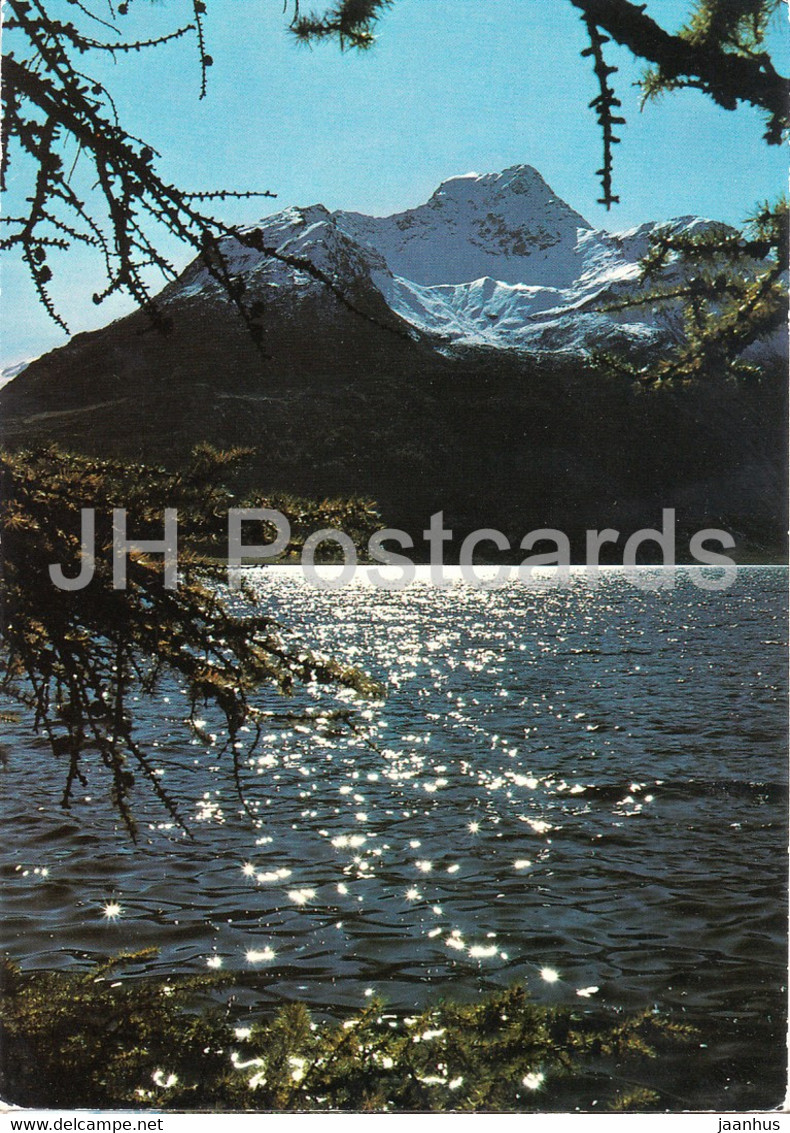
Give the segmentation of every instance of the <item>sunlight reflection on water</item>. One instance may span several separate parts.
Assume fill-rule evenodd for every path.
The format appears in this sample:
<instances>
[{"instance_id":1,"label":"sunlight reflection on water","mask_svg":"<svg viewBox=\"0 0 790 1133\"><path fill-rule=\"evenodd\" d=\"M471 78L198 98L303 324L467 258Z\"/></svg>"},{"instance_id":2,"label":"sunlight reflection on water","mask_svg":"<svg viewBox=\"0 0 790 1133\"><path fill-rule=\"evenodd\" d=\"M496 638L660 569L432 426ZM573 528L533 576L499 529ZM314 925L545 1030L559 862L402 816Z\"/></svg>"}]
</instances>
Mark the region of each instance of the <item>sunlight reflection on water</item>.
<instances>
[{"instance_id":1,"label":"sunlight reflection on water","mask_svg":"<svg viewBox=\"0 0 790 1133\"><path fill-rule=\"evenodd\" d=\"M455 584L442 592L420 582L399 593L359 585L340 592L316 592L294 571L252 572L263 603L310 646L364 667L388 685L387 701L366 710L356 733L337 725L331 708L355 703L352 693L333 698L314 685L287 704L291 718L272 717L256 750L240 749L248 814L241 807L227 762L217 755L226 737L209 710L191 735L182 728L183 698L176 686L144 713L141 737L155 755L163 785L180 799L197 832L194 844L147 799L137 802L147 836L133 849L104 802L101 784L85 788L94 801L63 813L47 745L13 724L3 803L4 946L28 966L63 967L134 947L159 947L149 969L169 972L216 968L234 971L265 997L291 996L325 1004L359 1004L372 981L395 1006L415 1007L430 994L466 992L521 980L543 1001L665 1005L757 1016L775 1008L785 977L786 718L785 701L785 570L744 570L729 592L700 592L680 570L673 590L641 593L612 570L593 588L578 574L566 588L536 592L525 586L483 591Z\"/></svg>"}]
</instances>

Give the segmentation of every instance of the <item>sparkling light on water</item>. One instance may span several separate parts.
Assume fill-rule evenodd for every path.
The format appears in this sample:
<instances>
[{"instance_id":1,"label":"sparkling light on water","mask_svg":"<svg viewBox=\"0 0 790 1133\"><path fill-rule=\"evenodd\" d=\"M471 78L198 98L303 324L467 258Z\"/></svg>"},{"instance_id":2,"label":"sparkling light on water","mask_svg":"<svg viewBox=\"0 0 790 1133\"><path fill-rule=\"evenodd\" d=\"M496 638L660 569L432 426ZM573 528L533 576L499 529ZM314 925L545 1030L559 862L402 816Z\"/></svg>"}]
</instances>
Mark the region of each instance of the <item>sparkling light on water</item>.
<instances>
[{"instance_id":1,"label":"sparkling light on water","mask_svg":"<svg viewBox=\"0 0 790 1133\"><path fill-rule=\"evenodd\" d=\"M301 889L289 890L288 895L289 899L295 904L299 906L304 906L314 899L316 895L314 890L310 888L299 888Z\"/></svg>"},{"instance_id":2,"label":"sparkling light on water","mask_svg":"<svg viewBox=\"0 0 790 1133\"><path fill-rule=\"evenodd\" d=\"M276 958L276 952L272 947L267 946L262 949L249 949L245 954L245 958L249 964L254 964L271 961Z\"/></svg>"},{"instance_id":3,"label":"sparkling light on water","mask_svg":"<svg viewBox=\"0 0 790 1133\"><path fill-rule=\"evenodd\" d=\"M186 691L163 682L172 706L159 701L140 722L140 739L167 769L167 784L199 826L192 843L139 791L141 846L131 852L98 792L80 816L87 838L57 831L63 820L41 751L12 726L27 772L3 771L17 798L3 809L5 873L14 925L6 940L42 968L96 951L96 926L110 955L119 919L135 947L160 949L145 969L162 973L225 968L254 984L258 964L272 994L315 1002L359 1003L369 985L395 1006L416 1010L424 997L454 984L465 994L524 981L543 1002L591 1000L605 987L607 1003L666 1002L669 985L689 987L689 1008L722 995L720 975L691 958L724 947L732 979L752 1004L765 1001L772 972L783 971L784 941L761 912L773 913L787 886L780 862L784 780L776 758L786 736L783 588L768 575L721 598L687 588L655 595L635 592L607 573L596 590L578 581L553 593L515 587L489 594L458 586L443 594L418 584L401 594L352 589L326 594L302 586L295 574L261 572L253 576L264 606L310 648L367 669L387 685L388 699L350 729L334 715L364 704L351 691L338 698L318 685L259 702L267 715L260 746L248 751L252 733L242 738L240 778L252 819L238 801L230 760L183 740ZM199 726L223 743L222 719L209 705ZM727 937L725 944L715 926L735 923L741 907L750 913ZM682 909L704 901L710 923ZM44 882L42 846L53 876Z\"/></svg>"}]
</instances>

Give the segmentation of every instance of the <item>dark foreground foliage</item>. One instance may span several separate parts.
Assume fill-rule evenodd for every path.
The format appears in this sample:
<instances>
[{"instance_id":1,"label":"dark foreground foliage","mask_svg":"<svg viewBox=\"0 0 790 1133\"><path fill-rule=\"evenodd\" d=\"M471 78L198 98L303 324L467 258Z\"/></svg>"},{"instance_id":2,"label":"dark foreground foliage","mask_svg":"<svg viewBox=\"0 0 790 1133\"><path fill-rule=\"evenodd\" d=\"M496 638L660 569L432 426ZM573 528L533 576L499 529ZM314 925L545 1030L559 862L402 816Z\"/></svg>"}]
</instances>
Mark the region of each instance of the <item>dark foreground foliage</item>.
<instances>
[{"instance_id":1,"label":"dark foreground foliage","mask_svg":"<svg viewBox=\"0 0 790 1133\"><path fill-rule=\"evenodd\" d=\"M376 695L378 687L361 672L310 652L291 640L248 590L226 591L227 566L196 550L226 536L228 507L241 505L221 483L245 454L240 450L222 453L204 445L196 449L188 466L177 472L112 461L67 455L53 447L15 454L0 453L0 533L2 537L3 615L0 627L0 690L29 707L36 727L46 735L64 776L64 807L92 762L105 772L116 808L132 836L135 830L132 801L136 778L147 784L182 827L176 800L162 787L157 770L136 737L134 702L155 694L163 676L174 676L185 693L185 725L199 737L198 710L212 704L224 721L224 745L239 787L240 762L254 749L262 724L274 709L270 698L290 693L300 684L320 683ZM360 538L374 523L375 513L367 503L334 501L313 504L282 498L253 503L290 516L295 550L313 528L332 525ZM124 587L113 586L113 508L125 509L129 540L162 541L164 509L176 509L178 525L178 585L166 588L162 555L130 551ZM79 577L84 558L94 557L94 576L84 588L64 589L50 577L51 564L59 564L67 580ZM95 513L95 553L81 554L82 508ZM268 543L272 537L260 522L244 542Z\"/></svg>"},{"instance_id":2,"label":"dark foreground foliage","mask_svg":"<svg viewBox=\"0 0 790 1133\"><path fill-rule=\"evenodd\" d=\"M422 1111L499 1112L602 1108L618 1111L663 1108L660 1095L640 1084L648 1060L691 1039L694 1029L666 1020L649 1010L631 1016L534 1005L521 987L495 992L471 1005L443 1004L408 1018L390 1011L377 999L342 1022L315 1022L302 1004L286 1004L268 1021L242 1027L231 1019L232 1002L219 1005L221 978L119 980L116 969L144 956L121 956L85 973L24 972L7 960L2 969L0 1092L21 1105L58 1108L113 1107L225 1111ZM209 992L216 1002L206 1007Z\"/></svg>"}]
</instances>

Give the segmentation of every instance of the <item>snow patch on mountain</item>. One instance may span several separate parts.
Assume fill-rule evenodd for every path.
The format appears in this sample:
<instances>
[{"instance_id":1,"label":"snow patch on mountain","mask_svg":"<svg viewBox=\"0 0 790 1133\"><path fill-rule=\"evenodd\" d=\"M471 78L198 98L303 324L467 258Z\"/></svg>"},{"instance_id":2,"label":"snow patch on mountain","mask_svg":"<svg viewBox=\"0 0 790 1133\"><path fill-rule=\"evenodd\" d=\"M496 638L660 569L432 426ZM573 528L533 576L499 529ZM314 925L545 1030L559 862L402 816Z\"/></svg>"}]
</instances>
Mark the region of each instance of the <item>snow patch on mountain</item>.
<instances>
[{"instance_id":1,"label":"snow patch on mountain","mask_svg":"<svg viewBox=\"0 0 790 1133\"><path fill-rule=\"evenodd\" d=\"M231 275L243 277L248 293L263 294L268 287L321 286L310 266L340 286L352 280L370 281L371 270L386 270L386 263L371 249L362 249L337 226L332 216L322 204L304 208L292 207L267 218L256 225L240 229L241 234L253 234L260 248L250 246L235 238L223 240L221 247L227 269ZM212 277L201 260L196 258L168 291L168 300L190 298L208 291L223 294L222 284Z\"/></svg>"},{"instance_id":2,"label":"snow patch on mountain","mask_svg":"<svg viewBox=\"0 0 790 1133\"><path fill-rule=\"evenodd\" d=\"M24 372L34 359L27 359L8 366L0 371L0 389L2 388L19 375Z\"/></svg>"}]
</instances>

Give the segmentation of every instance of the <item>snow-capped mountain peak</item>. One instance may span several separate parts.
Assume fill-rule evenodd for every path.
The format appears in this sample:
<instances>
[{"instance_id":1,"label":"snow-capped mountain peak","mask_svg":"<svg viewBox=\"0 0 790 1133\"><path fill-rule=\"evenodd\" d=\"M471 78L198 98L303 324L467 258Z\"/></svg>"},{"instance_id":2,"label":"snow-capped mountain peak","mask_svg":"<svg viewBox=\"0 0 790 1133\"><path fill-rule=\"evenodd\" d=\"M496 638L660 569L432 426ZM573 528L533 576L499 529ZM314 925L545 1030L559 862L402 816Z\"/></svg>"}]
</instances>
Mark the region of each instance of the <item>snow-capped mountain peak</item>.
<instances>
[{"instance_id":1,"label":"snow-capped mountain peak","mask_svg":"<svg viewBox=\"0 0 790 1133\"><path fill-rule=\"evenodd\" d=\"M576 242L577 230L591 227L585 219L556 196L537 171L527 165L517 165L499 173L458 175L443 182L425 204L390 217L378 218L347 212L334 213L337 225L359 242L375 249L383 255L391 271L421 285L466 283L486 275L510 283L523 282L530 263L532 277L538 282L567 275L566 257L550 254L550 250Z\"/></svg>"},{"instance_id":2,"label":"snow-capped mountain peak","mask_svg":"<svg viewBox=\"0 0 790 1133\"><path fill-rule=\"evenodd\" d=\"M656 225L649 222L620 233L594 229L583 216L562 200L531 165L519 164L497 173L469 173L444 180L424 204L384 218L343 211L329 212L322 204L288 208L245 230L256 234L256 248L230 238L223 246L231 273L243 276L247 292L270 302L298 304L302 294L326 295L326 281L335 295L345 295L358 311L389 319L384 307L443 350L474 344L540 353L569 352L582 355L603 348L647 350L678 339L683 330L676 311L647 307L613 311L611 303L638 295L642 287L640 263ZM167 292L167 302L213 293L222 299L221 289L197 259ZM695 216L665 222L675 231L703 231L714 223Z\"/></svg>"},{"instance_id":3,"label":"snow-capped mountain peak","mask_svg":"<svg viewBox=\"0 0 790 1133\"><path fill-rule=\"evenodd\" d=\"M508 168L498 173L479 174L475 173L451 177L440 184L424 207L439 210L453 209L463 213L493 213L516 228L520 228L526 232L533 228L554 229L558 234L568 229L591 227L585 218L556 196L537 170L525 163Z\"/></svg>"}]
</instances>

